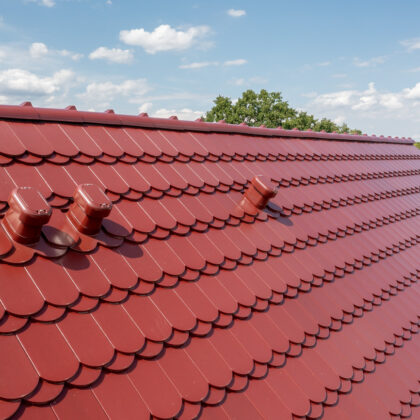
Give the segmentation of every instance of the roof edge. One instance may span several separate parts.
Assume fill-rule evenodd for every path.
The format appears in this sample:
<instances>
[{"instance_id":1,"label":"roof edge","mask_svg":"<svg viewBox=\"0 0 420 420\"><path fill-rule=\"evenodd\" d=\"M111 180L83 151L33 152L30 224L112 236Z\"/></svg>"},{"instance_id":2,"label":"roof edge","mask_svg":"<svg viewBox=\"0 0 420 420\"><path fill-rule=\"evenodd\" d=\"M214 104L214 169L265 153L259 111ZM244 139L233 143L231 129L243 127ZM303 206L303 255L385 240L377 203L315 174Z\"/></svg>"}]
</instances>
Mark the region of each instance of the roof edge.
<instances>
[{"instance_id":1,"label":"roof edge","mask_svg":"<svg viewBox=\"0 0 420 420\"><path fill-rule=\"evenodd\" d=\"M104 112L78 111L73 105L64 109L43 108L33 107L28 101L20 105L0 105L0 119L54 122L85 123L119 126L125 126L182 131L209 132L231 134L242 134L267 137L288 137L317 140L346 141L377 143L386 143L412 145L415 141L410 138L389 137L370 135L359 135L306 131L301 131L296 129L288 130L281 128L251 127L243 123L238 125L221 122L215 123L198 121L185 121L172 117L168 119L149 117L145 113L137 116L116 114L111 110Z\"/></svg>"}]
</instances>

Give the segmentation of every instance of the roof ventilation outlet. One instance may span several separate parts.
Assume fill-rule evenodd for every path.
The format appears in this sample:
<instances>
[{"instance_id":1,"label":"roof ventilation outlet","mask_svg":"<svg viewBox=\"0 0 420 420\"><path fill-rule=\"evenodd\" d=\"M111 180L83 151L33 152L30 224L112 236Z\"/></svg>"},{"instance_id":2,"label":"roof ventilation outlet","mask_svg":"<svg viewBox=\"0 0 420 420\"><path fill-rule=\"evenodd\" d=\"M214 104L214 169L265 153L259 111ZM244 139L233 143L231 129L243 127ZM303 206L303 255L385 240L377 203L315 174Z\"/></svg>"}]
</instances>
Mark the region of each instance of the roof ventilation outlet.
<instances>
[{"instance_id":1,"label":"roof ventilation outlet","mask_svg":"<svg viewBox=\"0 0 420 420\"><path fill-rule=\"evenodd\" d=\"M275 197L278 191L278 189L275 185L267 176L261 175L256 175L251 181L249 186L244 195L240 205L244 211L250 210L255 212L256 209L261 210L265 208L271 198Z\"/></svg>"},{"instance_id":2,"label":"roof ventilation outlet","mask_svg":"<svg viewBox=\"0 0 420 420\"><path fill-rule=\"evenodd\" d=\"M52 213L51 208L42 195L37 189L30 187L18 187L13 190L8 200L9 208L3 220L3 225L12 239L19 243L26 244L33 244L39 241L41 233L42 226L48 223Z\"/></svg>"},{"instance_id":3,"label":"roof ventilation outlet","mask_svg":"<svg viewBox=\"0 0 420 420\"><path fill-rule=\"evenodd\" d=\"M99 233L103 219L109 215L112 209L112 203L101 188L94 184L80 184L77 188L73 197L74 201L69 210L67 216L77 230L82 233L92 235Z\"/></svg>"}]
</instances>

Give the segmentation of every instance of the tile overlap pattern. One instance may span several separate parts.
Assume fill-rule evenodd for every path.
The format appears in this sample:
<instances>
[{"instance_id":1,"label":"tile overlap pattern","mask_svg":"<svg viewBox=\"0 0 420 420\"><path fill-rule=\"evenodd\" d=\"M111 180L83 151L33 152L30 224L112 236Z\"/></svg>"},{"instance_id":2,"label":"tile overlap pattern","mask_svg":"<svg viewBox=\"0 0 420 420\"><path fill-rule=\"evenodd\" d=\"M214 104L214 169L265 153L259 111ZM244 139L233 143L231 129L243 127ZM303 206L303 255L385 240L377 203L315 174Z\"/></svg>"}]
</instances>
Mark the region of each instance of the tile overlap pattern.
<instances>
[{"instance_id":1,"label":"tile overlap pattern","mask_svg":"<svg viewBox=\"0 0 420 420\"><path fill-rule=\"evenodd\" d=\"M195 132L84 123L2 120L0 124L0 214L3 218L11 190L19 185L37 188L53 209L53 216L34 247L13 242L0 227L0 418L60 419L87 418L227 418L300 418L304 419L405 418L420 413L420 282L420 223L420 152L405 144L269 138L240 134ZM76 245L58 236L76 188L81 183L97 183L115 205L98 235L81 235ZM265 211L246 213L237 206L250 180L257 174L267 175L280 189Z\"/></svg>"}]
</instances>

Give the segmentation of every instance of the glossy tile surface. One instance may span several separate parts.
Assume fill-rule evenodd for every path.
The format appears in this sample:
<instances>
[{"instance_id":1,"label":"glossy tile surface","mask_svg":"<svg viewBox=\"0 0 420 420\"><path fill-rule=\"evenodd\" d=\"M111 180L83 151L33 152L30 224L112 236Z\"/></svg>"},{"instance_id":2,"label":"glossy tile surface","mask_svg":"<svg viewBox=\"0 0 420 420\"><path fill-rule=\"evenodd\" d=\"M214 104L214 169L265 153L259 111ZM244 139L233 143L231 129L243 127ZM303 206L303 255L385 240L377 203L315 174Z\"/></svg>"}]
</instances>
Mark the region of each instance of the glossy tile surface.
<instances>
[{"instance_id":1,"label":"glossy tile surface","mask_svg":"<svg viewBox=\"0 0 420 420\"><path fill-rule=\"evenodd\" d=\"M420 408L420 222L420 153L408 140L357 137L296 132L295 139L290 132L215 124L194 123L27 107L0 107L0 386L0 418L46 419L139 418L267 419L288 418L324 419L415 418ZM40 241L29 246L11 240L3 226L11 190L24 186L36 188L52 208L51 220L43 227ZM77 185L90 183L100 186L114 205L98 234L88 235L68 229L67 215ZM266 175L279 190L264 211L238 206L253 176Z\"/></svg>"}]
</instances>

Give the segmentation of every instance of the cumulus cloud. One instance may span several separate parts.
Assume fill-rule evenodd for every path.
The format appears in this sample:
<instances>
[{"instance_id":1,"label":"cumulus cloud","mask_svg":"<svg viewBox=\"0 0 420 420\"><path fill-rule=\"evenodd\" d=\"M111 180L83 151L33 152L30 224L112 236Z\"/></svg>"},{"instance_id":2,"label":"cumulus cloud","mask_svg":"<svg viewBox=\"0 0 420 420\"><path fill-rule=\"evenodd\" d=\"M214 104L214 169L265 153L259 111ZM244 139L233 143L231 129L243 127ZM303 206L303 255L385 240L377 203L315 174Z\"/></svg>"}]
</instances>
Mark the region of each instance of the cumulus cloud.
<instances>
[{"instance_id":1,"label":"cumulus cloud","mask_svg":"<svg viewBox=\"0 0 420 420\"><path fill-rule=\"evenodd\" d=\"M208 26L199 26L191 27L185 30L177 30L166 24L156 27L151 33L142 28L121 31L119 36L121 41L129 45L138 46L142 47L147 53L152 54L161 51L179 51L188 49L197 44L204 36L208 34L210 30Z\"/></svg>"},{"instance_id":2,"label":"cumulus cloud","mask_svg":"<svg viewBox=\"0 0 420 420\"><path fill-rule=\"evenodd\" d=\"M358 67L372 67L385 63L387 57L383 56L377 56L379 57L375 57L365 60L363 60L357 57L353 59L353 64Z\"/></svg>"},{"instance_id":3,"label":"cumulus cloud","mask_svg":"<svg viewBox=\"0 0 420 420\"><path fill-rule=\"evenodd\" d=\"M39 42L35 42L30 45L29 50L30 56L35 59L39 59L45 57L55 57L59 56L64 57L68 57L75 61L80 60L83 56L83 54L77 53L71 51L65 50L67 49L59 50L49 49L45 43ZM20 54L14 50L9 51L8 55L12 55L15 57ZM1 53L5 54L5 50L0 51L0 59L2 58Z\"/></svg>"},{"instance_id":4,"label":"cumulus cloud","mask_svg":"<svg viewBox=\"0 0 420 420\"><path fill-rule=\"evenodd\" d=\"M187 108L183 108L179 110L174 109L170 109L162 108L157 110L151 115L154 117L163 118L167 118L171 116L175 115L181 120L194 120L201 117L205 113L202 111L194 110Z\"/></svg>"},{"instance_id":5,"label":"cumulus cloud","mask_svg":"<svg viewBox=\"0 0 420 420\"><path fill-rule=\"evenodd\" d=\"M415 50L420 49L420 38L412 38L410 39L404 40L400 42L406 49L409 52L411 52Z\"/></svg>"},{"instance_id":6,"label":"cumulus cloud","mask_svg":"<svg viewBox=\"0 0 420 420\"><path fill-rule=\"evenodd\" d=\"M211 66L216 66L220 64L217 62L192 62L192 63L180 65L179 68L184 69L198 69Z\"/></svg>"},{"instance_id":7,"label":"cumulus cloud","mask_svg":"<svg viewBox=\"0 0 420 420\"><path fill-rule=\"evenodd\" d=\"M331 117L335 114L351 116L360 119L375 119L385 121L408 120L410 124L420 120L420 82L413 87L394 92L390 92L378 91L373 83L369 83L367 90L345 90L317 95L308 105L312 112Z\"/></svg>"},{"instance_id":8,"label":"cumulus cloud","mask_svg":"<svg viewBox=\"0 0 420 420\"><path fill-rule=\"evenodd\" d=\"M29 49L30 55L34 58L39 58L48 54L48 50L47 46L43 43L39 42L34 42L36 43L32 43Z\"/></svg>"},{"instance_id":9,"label":"cumulus cloud","mask_svg":"<svg viewBox=\"0 0 420 420\"><path fill-rule=\"evenodd\" d=\"M234 60L228 60L224 62L224 66L238 66L243 65L247 63L247 60L243 59L236 59Z\"/></svg>"},{"instance_id":10,"label":"cumulus cloud","mask_svg":"<svg viewBox=\"0 0 420 420\"><path fill-rule=\"evenodd\" d=\"M419 82L412 88L405 88L403 92L405 97L411 99L420 99L420 82Z\"/></svg>"},{"instance_id":11,"label":"cumulus cloud","mask_svg":"<svg viewBox=\"0 0 420 420\"><path fill-rule=\"evenodd\" d=\"M86 102L86 104L92 107L93 106L103 107L111 105L118 98L125 97L128 102L135 103L144 102L144 95L152 89L145 78L140 79L126 80L120 83L114 83L110 81L102 82L94 82L87 85L85 91L77 96Z\"/></svg>"},{"instance_id":12,"label":"cumulus cloud","mask_svg":"<svg viewBox=\"0 0 420 420\"><path fill-rule=\"evenodd\" d=\"M46 77L39 76L26 70L20 69L7 69L9 70L0 71L0 94L11 95L49 95L59 91L74 78L74 74L71 70L65 69L55 72L52 76Z\"/></svg>"},{"instance_id":13,"label":"cumulus cloud","mask_svg":"<svg viewBox=\"0 0 420 420\"><path fill-rule=\"evenodd\" d=\"M416 87L410 90L406 89L407 93L405 95L401 92L392 93L386 92L383 93L376 90L374 83L370 82L368 86L368 89L363 91L353 90L345 90L323 94L316 97L313 102L318 105L331 108L347 107L356 111L365 111L373 109L382 108L389 109L389 110L402 108L404 96L408 98L415 91ZM420 82L419 85L419 94L420 92Z\"/></svg>"},{"instance_id":14,"label":"cumulus cloud","mask_svg":"<svg viewBox=\"0 0 420 420\"><path fill-rule=\"evenodd\" d=\"M420 82L412 86L404 89L393 91L388 91L377 89L374 83L369 83L366 90L348 89L318 94L314 97L309 99L305 107L307 111L319 117L327 117L339 123L347 122L350 126L362 129L367 132L380 133L402 136L413 136L413 132L417 134L420 121Z\"/></svg>"},{"instance_id":15,"label":"cumulus cloud","mask_svg":"<svg viewBox=\"0 0 420 420\"><path fill-rule=\"evenodd\" d=\"M151 102L145 102L138 108L138 112L141 113L145 113L149 112L153 105Z\"/></svg>"},{"instance_id":16,"label":"cumulus cloud","mask_svg":"<svg viewBox=\"0 0 420 420\"><path fill-rule=\"evenodd\" d=\"M245 10L237 9L229 9L227 12L227 13L229 16L237 18L237 17L241 17L246 15L246 11Z\"/></svg>"},{"instance_id":17,"label":"cumulus cloud","mask_svg":"<svg viewBox=\"0 0 420 420\"><path fill-rule=\"evenodd\" d=\"M110 62L119 63L130 63L133 59L133 54L131 50L125 49L125 50L117 48L112 48L112 49L105 47L100 47L95 50L88 55L91 60L99 59L103 59Z\"/></svg>"},{"instance_id":18,"label":"cumulus cloud","mask_svg":"<svg viewBox=\"0 0 420 420\"><path fill-rule=\"evenodd\" d=\"M57 54L64 57L70 57L72 60L76 61L80 60L83 56L83 54L79 53L77 53L63 49L64 50L60 50L56 51Z\"/></svg>"}]
</instances>

